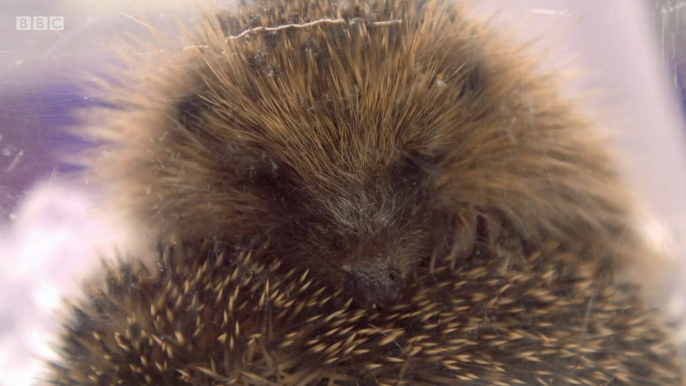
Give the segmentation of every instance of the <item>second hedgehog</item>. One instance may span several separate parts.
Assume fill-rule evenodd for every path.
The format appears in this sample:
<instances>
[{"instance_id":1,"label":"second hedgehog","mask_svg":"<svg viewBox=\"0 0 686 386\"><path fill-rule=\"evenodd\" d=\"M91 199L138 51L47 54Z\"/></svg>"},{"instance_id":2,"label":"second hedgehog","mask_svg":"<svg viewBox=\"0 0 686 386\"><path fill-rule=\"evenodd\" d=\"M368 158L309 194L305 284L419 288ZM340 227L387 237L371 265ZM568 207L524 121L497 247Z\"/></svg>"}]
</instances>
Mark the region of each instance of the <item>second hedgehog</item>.
<instances>
[{"instance_id":1,"label":"second hedgehog","mask_svg":"<svg viewBox=\"0 0 686 386\"><path fill-rule=\"evenodd\" d=\"M279 255L286 267L306 268L333 286L350 290L361 303L388 302L398 295L408 274L432 255L468 256L479 244L535 245L544 238L555 238L579 257L591 246L601 251L593 255L618 257L601 265L603 270L627 259L624 251L642 249L630 225L629 205L610 158L593 127L556 91L557 77L536 72L537 63L520 50L500 41L490 30L467 16L461 6L441 1L295 1L260 1L254 7L243 5L235 16L208 17L179 54L160 57L149 70L140 63L105 87L109 108L89 112L90 138L105 143L95 159L87 159L122 208L129 208L158 235L174 233L189 241L210 238L235 246L248 247L270 241L267 256Z\"/></svg>"},{"instance_id":2,"label":"second hedgehog","mask_svg":"<svg viewBox=\"0 0 686 386\"><path fill-rule=\"evenodd\" d=\"M209 245L178 245L161 249L156 258L157 272L151 272L134 262L107 267L102 282L85 288L89 298L71 307L59 345L60 361L51 365L45 377L53 385L153 385L157 386L218 385L269 386L334 385L441 385L478 386L537 385L685 386L682 359L668 337L673 333L658 322L654 313L646 312L631 285L601 286L592 279L594 260L575 264L576 256L560 251L556 242L549 241L542 250L532 251L525 260L504 270L488 249L456 266L454 260L436 260L433 267L421 264L407 284L407 295L385 310L356 307L351 300L310 275L306 268L278 274L278 257L266 265L259 251L229 251Z\"/></svg>"}]
</instances>

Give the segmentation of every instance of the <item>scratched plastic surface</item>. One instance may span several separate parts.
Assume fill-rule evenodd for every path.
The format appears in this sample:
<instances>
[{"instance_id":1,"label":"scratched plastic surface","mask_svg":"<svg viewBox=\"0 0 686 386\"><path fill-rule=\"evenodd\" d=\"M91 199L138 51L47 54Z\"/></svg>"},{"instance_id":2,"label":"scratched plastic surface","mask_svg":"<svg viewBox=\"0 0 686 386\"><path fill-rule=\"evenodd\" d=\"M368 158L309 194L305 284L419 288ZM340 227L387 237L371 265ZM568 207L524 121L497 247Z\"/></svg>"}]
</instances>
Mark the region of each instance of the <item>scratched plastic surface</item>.
<instances>
[{"instance_id":1,"label":"scratched plastic surface","mask_svg":"<svg viewBox=\"0 0 686 386\"><path fill-rule=\"evenodd\" d=\"M29 386L40 373L40 362L35 358L51 358L49 344L55 326L53 312L60 304L60 297L78 294L78 282L97 266L97 251L132 242L124 222L113 213L94 212L95 193L65 182L63 178L75 170L56 161L56 151L72 151L83 145L61 133L72 121L70 110L96 102L76 86L81 76L97 73L109 59L108 42L120 35L141 32L142 26L132 19L143 17L153 21L156 28L165 29L182 1L169 1L3 0L0 9L0 386ZM570 92L593 88L605 90L600 102L588 107L593 113L602 112L605 119L622 129L618 145L630 156L623 167L629 180L642 198L651 217L645 219L646 231L664 248L674 248L679 256L686 256L686 241L676 236L686 234L686 132L683 119L686 77L686 0L627 1L623 0L528 0L522 1L488 0L479 2L475 12L491 14L498 10L497 23L517 26L518 39L545 36L542 44L554 48L561 56L568 67L585 69L584 79L573 86ZM16 31L16 16L64 16L63 31ZM684 271L676 269L673 280L663 286L665 304L675 316L684 313L686 292L679 280Z\"/></svg>"}]
</instances>

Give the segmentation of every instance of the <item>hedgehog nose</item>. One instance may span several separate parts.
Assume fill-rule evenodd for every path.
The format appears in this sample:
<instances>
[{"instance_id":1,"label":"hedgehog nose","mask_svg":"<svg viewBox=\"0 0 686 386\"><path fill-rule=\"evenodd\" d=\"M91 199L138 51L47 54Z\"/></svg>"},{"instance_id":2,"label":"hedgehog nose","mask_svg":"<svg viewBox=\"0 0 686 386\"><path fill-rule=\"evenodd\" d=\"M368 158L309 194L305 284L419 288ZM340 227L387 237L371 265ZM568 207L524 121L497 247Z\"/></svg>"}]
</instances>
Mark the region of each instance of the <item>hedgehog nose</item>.
<instances>
[{"instance_id":1,"label":"hedgehog nose","mask_svg":"<svg viewBox=\"0 0 686 386\"><path fill-rule=\"evenodd\" d=\"M402 277L398 269L386 264L382 264L374 267L368 267L354 270L349 279L348 287L355 293L355 297L365 304L368 304L372 302L383 305L395 300L399 295L402 285Z\"/></svg>"}]
</instances>

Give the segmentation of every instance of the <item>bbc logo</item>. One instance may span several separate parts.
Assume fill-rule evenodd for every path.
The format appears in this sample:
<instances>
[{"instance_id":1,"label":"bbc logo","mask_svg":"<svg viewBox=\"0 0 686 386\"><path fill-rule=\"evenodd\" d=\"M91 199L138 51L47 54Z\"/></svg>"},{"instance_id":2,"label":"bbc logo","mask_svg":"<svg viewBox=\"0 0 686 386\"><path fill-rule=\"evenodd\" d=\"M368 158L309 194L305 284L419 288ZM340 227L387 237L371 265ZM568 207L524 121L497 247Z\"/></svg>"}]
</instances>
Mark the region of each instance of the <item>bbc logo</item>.
<instances>
[{"instance_id":1,"label":"bbc logo","mask_svg":"<svg viewBox=\"0 0 686 386\"><path fill-rule=\"evenodd\" d=\"M64 30L64 16L18 16L16 19L16 30L31 30L35 31L46 30Z\"/></svg>"}]
</instances>

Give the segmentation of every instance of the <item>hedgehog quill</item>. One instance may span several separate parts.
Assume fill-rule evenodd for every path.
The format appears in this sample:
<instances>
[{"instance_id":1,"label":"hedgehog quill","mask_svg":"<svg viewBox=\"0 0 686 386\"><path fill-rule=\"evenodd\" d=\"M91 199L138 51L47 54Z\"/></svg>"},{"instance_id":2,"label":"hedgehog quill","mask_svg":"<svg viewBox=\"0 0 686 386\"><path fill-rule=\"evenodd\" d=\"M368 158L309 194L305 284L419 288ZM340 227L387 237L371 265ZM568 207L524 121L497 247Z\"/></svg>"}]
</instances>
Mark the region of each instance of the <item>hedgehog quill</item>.
<instances>
[{"instance_id":1,"label":"hedgehog quill","mask_svg":"<svg viewBox=\"0 0 686 386\"><path fill-rule=\"evenodd\" d=\"M540 250L534 251L505 271L493 250L463 260L459 271L451 259L438 259L433 267L420 265L416 279L411 279L398 302L386 309L355 306L352 299L304 269L293 269L278 276L278 258L267 265L258 257L264 250L237 253L211 245L180 245L160 248L156 261L162 272L156 275L134 262L107 267L103 287L89 287L89 301L74 307L61 348L65 363L54 364L51 380L56 385L490 385L684 385L678 353L667 343L669 331L658 322L655 315L644 311L632 285L602 286L593 280L595 262L575 263L579 258L561 250L558 243L549 242Z\"/></svg>"},{"instance_id":2,"label":"hedgehog quill","mask_svg":"<svg viewBox=\"0 0 686 386\"><path fill-rule=\"evenodd\" d=\"M111 195L111 204L132 212L160 242L159 274L130 264L106 269L108 289L91 289L90 302L74 310L74 318L62 344L65 364L56 364L56 384L591 384L682 384L676 351L656 315L645 310L632 285L618 281L618 273L637 259L650 259L653 253L633 227L633 205L599 129L557 90L561 76L540 71L536 58L468 15L462 4L443 1L360 1L296 0L241 3L236 13L205 13L198 29L172 54L155 59L150 67L136 59L101 89L108 107L85 113L86 138L103 145L81 160Z\"/></svg>"}]
</instances>

